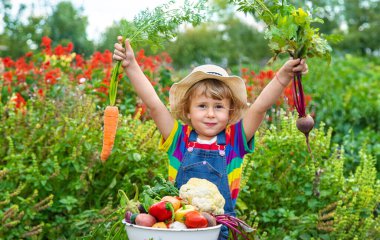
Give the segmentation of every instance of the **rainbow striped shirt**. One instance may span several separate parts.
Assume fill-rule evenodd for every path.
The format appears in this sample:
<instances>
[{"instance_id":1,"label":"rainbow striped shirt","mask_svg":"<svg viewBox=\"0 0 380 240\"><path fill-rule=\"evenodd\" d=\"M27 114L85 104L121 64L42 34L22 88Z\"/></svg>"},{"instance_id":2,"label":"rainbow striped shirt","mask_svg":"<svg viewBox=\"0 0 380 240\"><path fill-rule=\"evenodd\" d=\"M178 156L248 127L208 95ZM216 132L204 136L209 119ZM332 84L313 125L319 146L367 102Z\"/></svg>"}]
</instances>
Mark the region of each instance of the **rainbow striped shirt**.
<instances>
[{"instance_id":1,"label":"rainbow striped shirt","mask_svg":"<svg viewBox=\"0 0 380 240\"><path fill-rule=\"evenodd\" d=\"M243 158L246 153L252 153L254 150L254 138L248 142L247 141L243 130L242 121L240 121L233 125L228 125L225 130L226 136L226 149L225 147L226 154L227 170L229 186L233 203L234 206L240 189L240 183L241 179ZM182 125L179 121L175 121L174 127L165 142L163 138L161 138L160 149L164 150L169 155L169 180L172 181L176 180L177 173L185 153L187 150L186 146L187 146L190 133L192 129L189 125ZM211 150L218 150L216 143L210 144L206 144L196 143L194 147Z\"/></svg>"}]
</instances>

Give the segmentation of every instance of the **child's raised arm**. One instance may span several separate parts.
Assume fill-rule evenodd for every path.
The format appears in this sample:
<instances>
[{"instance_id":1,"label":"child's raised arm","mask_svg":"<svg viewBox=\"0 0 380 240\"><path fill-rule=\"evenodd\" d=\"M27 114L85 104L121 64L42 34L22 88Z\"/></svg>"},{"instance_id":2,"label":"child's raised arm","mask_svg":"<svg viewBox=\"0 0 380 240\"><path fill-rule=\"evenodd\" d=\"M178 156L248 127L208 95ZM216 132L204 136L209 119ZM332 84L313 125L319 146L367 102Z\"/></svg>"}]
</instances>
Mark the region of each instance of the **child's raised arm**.
<instances>
[{"instance_id":1,"label":"child's raised arm","mask_svg":"<svg viewBox=\"0 0 380 240\"><path fill-rule=\"evenodd\" d=\"M252 138L259 127L261 123L265 116L267 110L277 101L284 89L289 83L294 76L295 73L300 71L304 74L307 73L308 69L307 65L304 59L295 59L293 60L288 60L281 68L274 77L263 90L253 104L251 105L243 119L243 124L245 133L248 140Z\"/></svg>"},{"instance_id":2,"label":"child's raised arm","mask_svg":"<svg viewBox=\"0 0 380 240\"><path fill-rule=\"evenodd\" d=\"M115 48L113 56L114 60L122 61L122 65L135 90L138 95L147 106L149 110L150 115L155 122L164 139L167 139L174 125L174 120L170 113L166 107L162 102L155 91L155 90L150 82L144 74L138 64L135 58L133 50L128 40L129 39L125 40L125 49L122 45L122 38L120 35L118 38L118 43L115 43Z\"/></svg>"}]
</instances>

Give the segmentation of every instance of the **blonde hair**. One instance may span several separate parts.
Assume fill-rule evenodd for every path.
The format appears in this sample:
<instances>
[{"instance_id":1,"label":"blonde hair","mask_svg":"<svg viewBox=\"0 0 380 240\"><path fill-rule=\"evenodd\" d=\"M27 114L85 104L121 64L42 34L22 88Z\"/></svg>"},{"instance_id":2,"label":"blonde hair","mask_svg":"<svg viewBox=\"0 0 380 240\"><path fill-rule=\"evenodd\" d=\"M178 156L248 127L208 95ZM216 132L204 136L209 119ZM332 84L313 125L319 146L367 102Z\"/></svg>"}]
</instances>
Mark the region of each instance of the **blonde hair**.
<instances>
[{"instance_id":1,"label":"blonde hair","mask_svg":"<svg viewBox=\"0 0 380 240\"><path fill-rule=\"evenodd\" d=\"M189 88L182 99L179 102L175 109L171 109L173 117L182 120L186 124L191 124L190 120L187 116L190 110L190 106L192 98L197 94L198 94L218 100L227 99L231 100L230 101L229 118L229 124L235 123L240 120L244 113L247 108L247 105L236 98L229 87L224 83L216 79L205 79L196 83Z\"/></svg>"}]
</instances>

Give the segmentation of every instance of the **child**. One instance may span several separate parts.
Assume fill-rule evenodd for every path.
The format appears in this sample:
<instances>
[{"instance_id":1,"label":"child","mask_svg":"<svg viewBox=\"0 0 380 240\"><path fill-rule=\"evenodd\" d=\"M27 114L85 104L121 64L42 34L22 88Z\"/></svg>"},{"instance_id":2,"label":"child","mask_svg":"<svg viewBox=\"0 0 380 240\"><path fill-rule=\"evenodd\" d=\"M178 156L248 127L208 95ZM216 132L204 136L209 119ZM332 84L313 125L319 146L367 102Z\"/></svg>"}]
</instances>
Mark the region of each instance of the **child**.
<instances>
[{"instance_id":1,"label":"child","mask_svg":"<svg viewBox=\"0 0 380 240\"><path fill-rule=\"evenodd\" d=\"M149 81L138 66L132 49L128 40L125 41L125 49L121 44L122 38L118 37L119 43L115 43L114 59L121 61L126 73L139 96L146 105L162 136L161 147L169 154L169 179L175 182L178 188L187 182L191 177L195 177L207 179L217 185L219 190L226 200L224 210L226 214L235 215L234 208L238 194L241 175L242 159L246 153L252 153L254 149L254 135L269 108L274 104L297 71L307 73L307 66L304 60L296 59L287 61L276 74L273 80L266 86L253 104L248 108L245 82L239 76L229 76L223 68L213 65L203 65L196 68L186 77L171 87L169 95L171 113L161 101ZM220 240L229 238L227 228L221 230Z\"/></svg>"}]
</instances>

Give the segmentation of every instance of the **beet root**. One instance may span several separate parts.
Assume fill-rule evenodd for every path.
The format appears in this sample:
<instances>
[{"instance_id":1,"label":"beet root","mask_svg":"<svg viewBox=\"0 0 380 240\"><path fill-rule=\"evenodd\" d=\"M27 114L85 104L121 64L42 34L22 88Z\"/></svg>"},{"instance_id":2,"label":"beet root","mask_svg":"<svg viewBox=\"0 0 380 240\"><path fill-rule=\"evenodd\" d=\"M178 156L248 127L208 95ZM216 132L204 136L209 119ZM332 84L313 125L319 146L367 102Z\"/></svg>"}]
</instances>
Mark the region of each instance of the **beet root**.
<instances>
[{"instance_id":1,"label":"beet root","mask_svg":"<svg viewBox=\"0 0 380 240\"><path fill-rule=\"evenodd\" d=\"M306 115L306 117L301 117L297 119L296 124L297 127L299 131L300 131L306 135L307 134L312 130L314 126L314 122L313 118L309 115Z\"/></svg>"},{"instance_id":2,"label":"beet root","mask_svg":"<svg viewBox=\"0 0 380 240\"><path fill-rule=\"evenodd\" d=\"M296 125L299 131L300 131L305 134L306 142L308 149L309 153L311 154L311 149L309 141L309 132L313 129L314 125L314 121L312 117L309 115L304 116L306 117L301 117L296 120Z\"/></svg>"}]
</instances>

